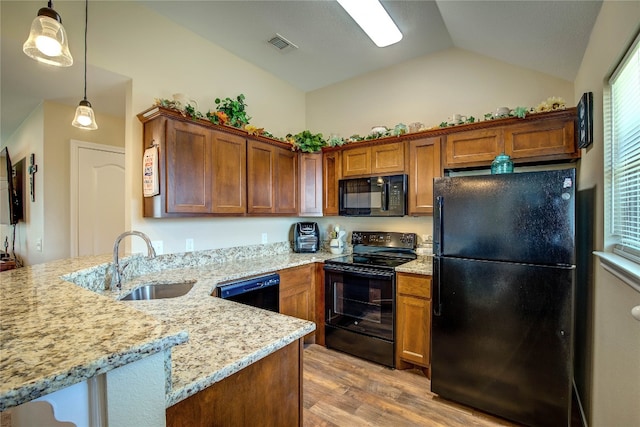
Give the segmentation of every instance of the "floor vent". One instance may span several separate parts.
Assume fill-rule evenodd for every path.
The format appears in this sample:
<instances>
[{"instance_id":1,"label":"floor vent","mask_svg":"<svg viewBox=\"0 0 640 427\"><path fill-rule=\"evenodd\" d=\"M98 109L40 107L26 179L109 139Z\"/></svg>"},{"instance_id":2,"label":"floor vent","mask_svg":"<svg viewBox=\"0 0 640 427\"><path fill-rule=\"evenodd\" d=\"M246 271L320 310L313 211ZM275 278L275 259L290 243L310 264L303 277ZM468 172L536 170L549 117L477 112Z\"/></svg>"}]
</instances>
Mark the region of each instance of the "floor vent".
<instances>
[{"instance_id":1,"label":"floor vent","mask_svg":"<svg viewBox=\"0 0 640 427\"><path fill-rule=\"evenodd\" d=\"M275 33L277 34L267 42L272 45L280 51L282 52L286 52L291 50L298 49L298 46L294 44L279 34Z\"/></svg>"}]
</instances>

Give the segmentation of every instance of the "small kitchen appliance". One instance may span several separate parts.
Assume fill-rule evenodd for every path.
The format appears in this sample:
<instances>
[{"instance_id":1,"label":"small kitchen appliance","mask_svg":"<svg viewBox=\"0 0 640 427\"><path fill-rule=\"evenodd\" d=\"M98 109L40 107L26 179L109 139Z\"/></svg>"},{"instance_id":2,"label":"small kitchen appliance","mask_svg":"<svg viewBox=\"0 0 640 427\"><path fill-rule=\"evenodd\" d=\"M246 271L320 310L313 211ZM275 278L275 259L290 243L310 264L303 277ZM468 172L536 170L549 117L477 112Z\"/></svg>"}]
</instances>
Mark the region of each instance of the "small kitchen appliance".
<instances>
[{"instance_id":1,"label":"small kitchen appliance","mask_svg":"<svg viewBox=\"0 0 640 427\"><path fill-rule=\"evenodd\" d=\"M337 350L390 367L395 367L394 347L395 339L395 267L415 259L416 235L412 233L382 232L365 232L353 231L352 236L353 254L326 260L324 268L325 274L325 343L328 348Z\"/></svg>"},{"instance_id":2,"label":"small kitchen appliance","mask_svg":"<svg viewBox=\"0 0 640 427\"><path fill-rule=\"evenodd\" d=\"M571 426L573 359L575 264L575 204L576 194L575 169L561 170L461 177L443 177L434 179L434 246L431 354L431 390L440 396L526 425L537 426Z\"/></svg>"},{"instance_id":3,"label":"small kitchen appliance","mask_svg":"<svg viewBox=\"0 0 640 427\"><path fill-rule=\"evenodd\" d=\"M407 175L392 175L388 176L376 176L361 178L339 179L339 216L369 216L376 217L403 216L407 214Z\"/></svg>"},{"instance_id":4,"label":"small kitchen appliance","mask_svg":"<svg viewBox=\"0 0 640 427\"><path fill-rule=\"evenodd\" d=\"M316 253L319 249L320 236L318 224L314 222L299 222L294 225L294 251L298 253Z\"/></svg>"}]
</instances>

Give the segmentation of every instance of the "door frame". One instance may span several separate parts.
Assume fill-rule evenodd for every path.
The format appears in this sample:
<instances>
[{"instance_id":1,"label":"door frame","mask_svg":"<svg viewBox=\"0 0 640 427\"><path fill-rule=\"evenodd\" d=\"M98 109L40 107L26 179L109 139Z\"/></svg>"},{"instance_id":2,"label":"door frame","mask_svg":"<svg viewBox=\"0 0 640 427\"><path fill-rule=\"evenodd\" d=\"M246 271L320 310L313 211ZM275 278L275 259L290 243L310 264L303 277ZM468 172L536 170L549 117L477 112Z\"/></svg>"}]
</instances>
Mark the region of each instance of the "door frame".
<instances>
[{"instance_id":1,"label":"door frame","mask_svg":"<svg viewBox=\"0 0 640 427\"><path fill-rule=\"evenodd\" d=\"M88 149L98 151L108 152L125 155L125 148L121 147L94 143L70 139L70 144L70 257L78 257L78 185L79 175L77 166L80 149ZM126 161L125 163L125 174L126 172ZM126 196L123 191L123 198Z\"/></svg>"}]
</instances>

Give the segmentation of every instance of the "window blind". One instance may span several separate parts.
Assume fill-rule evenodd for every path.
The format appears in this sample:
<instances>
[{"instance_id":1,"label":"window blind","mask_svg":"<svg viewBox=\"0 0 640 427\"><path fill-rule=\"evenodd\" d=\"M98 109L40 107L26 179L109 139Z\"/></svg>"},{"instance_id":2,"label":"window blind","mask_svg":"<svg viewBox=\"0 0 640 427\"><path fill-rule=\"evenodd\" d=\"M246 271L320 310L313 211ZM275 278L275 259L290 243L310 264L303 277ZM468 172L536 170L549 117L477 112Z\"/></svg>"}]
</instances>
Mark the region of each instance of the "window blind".
<instances>
[{"instance_id":1,"label":"window blind","mask_svg":"<svg viewBox=\"0 0 640 427\"><path fill-rule=\"evenodd\" d=\"M609 81L609 89L606 94L604 117L606 136L605 173L608 206L607 211L609 217L606 222L611 236L614 252L640 263L640 49L639 36Z\"/></svg>"}]
</instances>

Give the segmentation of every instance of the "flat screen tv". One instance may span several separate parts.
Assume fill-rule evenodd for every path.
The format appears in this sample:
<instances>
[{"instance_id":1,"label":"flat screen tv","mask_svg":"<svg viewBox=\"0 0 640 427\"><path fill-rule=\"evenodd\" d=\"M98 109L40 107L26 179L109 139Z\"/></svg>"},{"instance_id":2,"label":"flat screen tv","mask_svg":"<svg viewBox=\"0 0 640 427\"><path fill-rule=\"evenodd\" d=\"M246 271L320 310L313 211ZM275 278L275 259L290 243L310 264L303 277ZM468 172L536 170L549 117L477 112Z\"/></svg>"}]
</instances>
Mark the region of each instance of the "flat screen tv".
<instances>
[{"instance_id":1,"label":"flat screen tv","mask_svg":"<svg viewBox=\"0 0 640 427\"><path fill-rule=\"evenodd\" d=\"M14 168L11 162L7 146L0 151L0 223L13 225L23 218L22 193L23 186L22 181L24 174L23 168L24 162L21 163L22 166L19 171Z\"/></svg>"}]
</instances>

